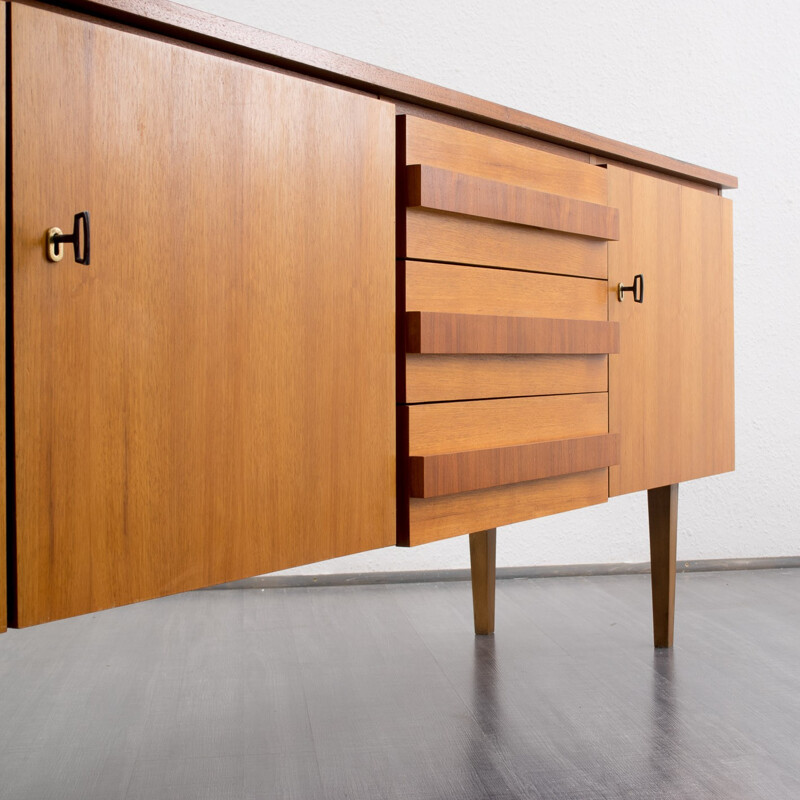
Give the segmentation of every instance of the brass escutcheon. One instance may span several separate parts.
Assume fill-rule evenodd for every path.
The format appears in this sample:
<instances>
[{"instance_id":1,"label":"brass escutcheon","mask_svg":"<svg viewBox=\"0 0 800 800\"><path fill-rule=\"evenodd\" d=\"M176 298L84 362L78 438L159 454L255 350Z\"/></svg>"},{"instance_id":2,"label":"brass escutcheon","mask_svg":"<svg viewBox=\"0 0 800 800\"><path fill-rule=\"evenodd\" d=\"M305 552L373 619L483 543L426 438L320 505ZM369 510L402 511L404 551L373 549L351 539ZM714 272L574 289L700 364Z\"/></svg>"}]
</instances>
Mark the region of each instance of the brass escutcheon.
<instances>
[{"instance_id":1,"label":"brass escutcheon","mask_svg":"<svg viewBox=\"0 0 800 800\"><path fill-rule=\"evenodd\" d=\"M63 231L57 227L53 227L48 230L46 238L47 250L47 257L50 262L60 262L64 256L64 246L59 247L59 252L56 254L56 244L53 240L55 236L63 235Z\"/></svg>"}]
</instances>

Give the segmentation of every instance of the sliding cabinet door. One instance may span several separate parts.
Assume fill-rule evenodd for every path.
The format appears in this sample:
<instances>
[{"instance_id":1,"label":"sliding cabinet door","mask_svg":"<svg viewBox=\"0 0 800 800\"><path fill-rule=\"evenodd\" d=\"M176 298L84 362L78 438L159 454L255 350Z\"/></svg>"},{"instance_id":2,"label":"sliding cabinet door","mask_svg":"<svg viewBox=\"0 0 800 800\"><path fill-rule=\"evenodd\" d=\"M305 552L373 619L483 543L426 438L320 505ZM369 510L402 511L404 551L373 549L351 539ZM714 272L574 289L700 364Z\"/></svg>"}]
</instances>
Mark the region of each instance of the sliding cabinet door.
<instances>
[{"instance_id":1,"label":"sliding cabinet door","mask_svg":"<svg viewBox=\"0 0 800 800\"><path fill-rule=\"evenodd\" d=\"M24 626L394 543L395 494L393 205L394 201L394 116L390 105L242 62L37 7L12 5L13 313L16 524L13 623ZM71 233L75 213L89 211L90 264L76 264L72 244L63 244L58 263L46 258L45 233L55 225Z\"/></svg>"}]
</instances>

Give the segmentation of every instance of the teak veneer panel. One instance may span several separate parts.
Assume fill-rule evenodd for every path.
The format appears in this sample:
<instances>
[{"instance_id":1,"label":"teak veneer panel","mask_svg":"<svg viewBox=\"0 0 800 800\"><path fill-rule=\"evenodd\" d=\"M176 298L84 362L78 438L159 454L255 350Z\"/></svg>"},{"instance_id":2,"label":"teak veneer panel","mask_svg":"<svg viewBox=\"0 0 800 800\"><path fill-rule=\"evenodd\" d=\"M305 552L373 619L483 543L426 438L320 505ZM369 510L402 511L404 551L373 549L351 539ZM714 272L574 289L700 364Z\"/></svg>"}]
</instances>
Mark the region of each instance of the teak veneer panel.
<instances>
[{"instance_id":1,"label":"teak veneer panel","mask_svg":"<svg viewBox=\"0 0 800 800\"><path fill-rule=\"evenodd\" d=\"M429 311L468 314L481 314L603 321L607 320L607 284L603 281L502 269L489 269L449 264L414 261L405 261L405 307L407 311Z\"/></svg>"},{"instance_id":2,"label":"teak veneer panel","mask_svg":"<svg viewBox=\"0 0 800 800\"><path fill-rule=\"evenodd\" d=\"M599 204L607 205L607 181L605 170L599 167L503 140L413 116L400 115L397 126L405 126L405 164L426 164L431 166Z\"/></svg>"},{"instance_id":3,"label":"teak veneer panel","mask_svg":"<svg viewBox=\"0 0 800 800\"><path fill-rule=\"evenodd\" d=\"M587 152L507 129L497 125L447 113L436 109L409 101L397 100L381 94L382 99L393 102L397 115L411 116L439 124L454 127L485 136L491 136L512 143L588 164L604 164L606 159Z\"/></svg>"},{"instance_id":4,"label":"teak veneer panel","mask_svg":"<svg viewBox=\"0 0 800 800\"><path fill-rule=\"evenodd\" d=\"M612 166L621 167L627 170L639 173L670 182L674 182L684 186L715 195L720 196L720 186L702 183L687 178L660 172L655 169L591 155L589 157L589 163L605 167Z\"/></svg>"},{"instance_id":5,"label":"teak veneer panel","mask_svg":"<svg viewBox=\"0 0 800 800\"><path fill-rule=\"evenodd\" d=\"M430 355L408 354L405 358L405 396L399 400L409 403L558 394L606 392L608 385L607 356L603 355Z\"/></svg>"},{"instance_id":6,"label":"teak veneer panel","mask_svg":"<svg viewBox=\"0 0 800 800\"><path fill-rule=\"evenodd\" d=\"M608 397L606 393L531 397L402 406L398 410L399 438L403 452L418 456L445 454L476 449L487 449L559 439L599 435L608 433ZM398 545L414 545L489 528L492 520L501 525L606 501L608 496L608 468L602 469L432 498L409 498L407 475L402 469L398 505Z\"/></svg>"},{"instance_id":7,"label":"teak veneer panel","mask_svg":"<svg viewBox=\"0 0 800 800\"><path fill-rule=\"evenodd\" d=\"M520 270L597 278L607 278L607 241L514 224L444 213L418 208L407 208L404 219L397 220L399 225L405 224L404 236L401 243L400 257L476 265L504 267Z\"/></svg>"},{"instance_id":8,"label":"teak veneer panel","mask_svg":"<svg viewBox=\"0 0 800 800\"><path fill-rule=\"evenodd\" d=\"M645 166L724 188L737 188L737 179L733 176L658 154L633 146L420 80L165 0L54 0L54 5L82 11L151 31L331 81L403 102L407 101L430 108L591 153Z\"/></svg>"},{"instance_id":9,"label":"teak veneer panel","mask_svg":"<svg viewBox=\"0 0 800 800\"><path fill-rule=\"evenodd\" d=\"M528 397L418 405L401 408L401 430L407 430L409 454L418 456L444 454L470 450L497 448L520 444L575 437L591 436L608 433L608 396L604 393L575 395Z\"/></svg>"},{"instance_id":10,"label":"teak veneer panel","mask_svg":"<svg viewBox=\"0 0 800 800\"><path fill-rule=\"evenodd\" d=\"M409 311L406 315L406 344L408 353L433 354L498 354L502 353L555 354L606 354L619 352L619 325L613 322L467 314Z\"/></svg>"},{"instance_id":11,"label":"teak veneer panel","mask_svg":"<svg viewBox=\"0 0 800 800\"><path fill-rule=\"evenodd\" d=\"M617 434L601 435L541 442L498 448L437 455L419 456L411 455L409 459L409 491L412 498L425 498L456 494L501 485L539 479L600 468L618 463L619 451L619 438Z\"/></svg>"},{"instance_id":12,"label":"teak veneer panel","mask_svg":"<svg viewBox=\"0 0 800 800\"><path fill-rule=\"evenodd\" d=\"M609 318L620 323L621 339L620 354L609 356L610 430L621 433L621 464L610 469L610 495L670 485L734 469L733 280L732 257L732 206L730 200L623 169L608 167L610 201L619 206L622 225L620 241L609 245L609 288L622 281L629 286L635 273L644 274L644 303L618 302L614 291L609 291Z\"/></svg>"},{"instance_id":13,"label":"teak veneer panel","mask_svg":"<svg viewBox=\"0 0 800 800\"><path fill-rule=\"evenodd\" d=\"M411 498L407 510L407 522L398 531L398 545L413 546L485 529L492 525L501 526L606 502L608 498L608 468L515 484L429 499Z\"/></svg>"},{"instance_id":14,"label":"teak veneer panel","mask_svg":"<svg viewBox=\"0 0 800 800\"><path fill-rule=\"evenodd\" d=\"M14 321L18 588L16 625L26 625L392 544L395 529L394 238L395 120L390 104L24 4L11 4L14 162ZM71 226L72 214L86 208L92 215L92 265L74 264L70 247L59 265L45 261L43 237L50 225Z\"/></svg>"},{"instance_id":15,"label":"teak veneer panel","mask_svg":"<svg viewBox=\"0 0 800 800\"><path fill-rule=\"evenodd\" d=\"M407 206L484 218L609 240L617 239L619 234L618 209L558 195L442 169L423 164L406 166L406 198Z\"/></svg>"},{"instance_id":16,"label":"teak veneer panel","mask_svg":"<svg viewBox=\"0 0 800 800\"><path fill-rule=\"evenodd\" d=\"M404 275L405 305L409 310L553 317L603 321L607 316L607 286L604 281L501 269L489 269L438 263L407 261L398 263L398 270ZM408 354L405 361L405 395L399 398L400 402L419 402L512 396L603 391L607 390L607 361L605 356L518 355L426 355Z\"/></svg>"}]
</instances>

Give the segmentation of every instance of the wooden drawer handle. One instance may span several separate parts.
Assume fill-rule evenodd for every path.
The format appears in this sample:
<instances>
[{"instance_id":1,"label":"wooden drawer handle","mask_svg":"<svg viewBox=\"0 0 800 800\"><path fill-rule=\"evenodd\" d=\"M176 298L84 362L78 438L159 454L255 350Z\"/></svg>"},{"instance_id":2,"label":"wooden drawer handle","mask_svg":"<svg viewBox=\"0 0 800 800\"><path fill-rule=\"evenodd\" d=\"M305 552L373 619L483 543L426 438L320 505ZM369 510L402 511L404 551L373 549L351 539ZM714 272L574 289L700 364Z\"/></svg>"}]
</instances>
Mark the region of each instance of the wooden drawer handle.
<instances>
[{"instance_id":1,"label":"wooden drawer handle","mask_svg":"<svg viewBox=\"0 0 800 800\"><path fill-rule=\"evenodd\" d=\"M429 498L585 471L619 464L619 434L603 434L599 435L446 454L409 457L409 479L410 497Z\"/></svg>"},{"instance_id":2,"label":"wooden drawer handle","mask_svg":"<svg viewBox=\"0 0 800 800\"><path fill-rule=\"evenodd\" d=\"M425 165L417 164L406 167L407 191L407 206L461 214L609 240L617 240L619 236L619 214L616 208L481 178Z\"/></svg>"},{"instance_id":3,"label":"wooden drawer handle","mask_svg":"<svg viewBox=\"0 0 800 800\"><path fill-rule=\"evenodd\" d=\"M406 313L406 352L416 354L606 354L619 352L619 322L540 318L411 311Z\"/></svg>"}]
</instances>

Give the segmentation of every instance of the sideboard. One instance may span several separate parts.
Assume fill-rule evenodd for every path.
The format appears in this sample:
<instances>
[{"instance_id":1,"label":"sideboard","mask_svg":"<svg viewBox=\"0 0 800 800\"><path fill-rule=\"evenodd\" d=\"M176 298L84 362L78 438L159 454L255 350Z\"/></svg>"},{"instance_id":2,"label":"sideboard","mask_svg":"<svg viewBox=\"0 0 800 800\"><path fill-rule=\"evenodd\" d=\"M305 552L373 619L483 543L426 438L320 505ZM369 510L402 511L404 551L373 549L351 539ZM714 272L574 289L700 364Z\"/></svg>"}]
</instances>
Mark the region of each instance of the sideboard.
<instances>
[{"instance_id":1,"label":"sideboard","mask_svg":"<svg viewBox=\"0 0 800 800\"><path fill-rule=\"evenodd\" d=\"M0 624L22 627L389 545L412 546L469 533L476 633L493 632L496 527L607 501L612 496L648 490L655 646L672 645L679 483L734 469L732 217L722 188L736 188L736 178L557 124L161 0L77 0L49 5L16 0L3 3L3 83L5 296L4 477L8 545L0 555Z\"/></svg>"}]
</instances>

